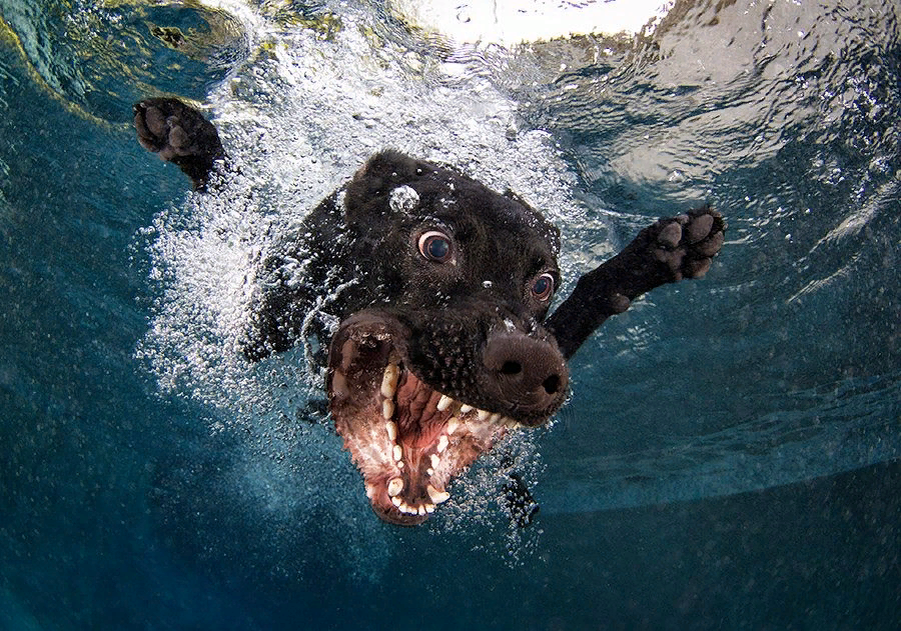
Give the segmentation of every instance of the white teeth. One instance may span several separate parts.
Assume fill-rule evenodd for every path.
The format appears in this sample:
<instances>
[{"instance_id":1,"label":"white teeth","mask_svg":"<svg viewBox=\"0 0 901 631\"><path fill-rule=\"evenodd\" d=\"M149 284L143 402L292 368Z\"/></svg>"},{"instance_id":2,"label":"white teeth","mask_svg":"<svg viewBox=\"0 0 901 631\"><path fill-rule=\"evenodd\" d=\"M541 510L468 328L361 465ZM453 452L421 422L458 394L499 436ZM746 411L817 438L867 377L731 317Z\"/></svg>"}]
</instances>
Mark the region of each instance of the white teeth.
<instances>
[{"instance_id":1,"label":"white teeth","mask_svg":"<svg viewBox=\"0 0 901 631\"><path fill-rule=\"evenodd\" d=\"M488 419L490 423L496 423L500 420L502 415L499 413L495 413L490 415Z\"/></svg>"},{"instance_id":2,"label":"white teeth","mask_svg":"<svg viewBox=\"0 0 901 631\"><path fill-rule=\"evenodd\" d=\"M430 498L435 505L440 504L448 500L450 496L449 492L436 490L430 483L427 487L427 492Z\"/></svg>"},{"instance_id":3,"label":"white teeth","mask_svg":"<svg viewBox=\"0 0 901 631\"><path fill-rule=\"evenodd\" d=\"M398 495L402 492L404 485L403 479L397 477L390 480L388 484L388 492L389 496L393 497Z\"/></svg>"},{"instance_id":4,"label":"white teeth","mask_svg":"<svg viewBox=\"0 0 901 631\"><path fill-rule=\"evenodd\" d=\"M453 399L446 395L442 394L436 406L438 411L446 411L449 406L453 403Z\"/></svg>"},{"instance_id":5,"label":"white teeth","mask_svg":"<svg viewBox=\"0 0 901 631\"><path fill-rule=\"evenodd\" d=\"M398 364L389 363L386 367L384 372L380 390L383 397L387 399L392 399L395 394L400 370Z\"/></svg>"},{"instance_id":6,"label":"white teeth","mask_svg":"<svg viewBox=\"0 0 901 631\"><path fill-rule=\"evenodd\" d=\"M397 364L390 363L385 367L379 391L383 398L381 411L385 422L385 431L391 444L391 455L398 470L404 469L404 448L397 441L399 429L396 421L392 420L397 409L394 398L396 394L401 371ZM434 512L437 505L445 502L451 497L449 492L436 489L432 484L428 484L426 489L430 502L414 505L408 504L401 496L405 487L404 480L398 476L389 480L387 484L387 492L393 506L405 514L423 516ZM459 414L463 415L475 411L479 421L501 422L509 427L518 426L517 422L509 418L464 404L460 404L448 395L441 394L436 405L437 411L454 413L454 405L459 405ZM445 431L439 435L434 453L429 456L430 467L425 472L432 477L441 464L441 454L447 450L450 444L449 436L459 429L461 422L456 415L448 419ZM366 489L371 500L377 492L374 486L369 485Z\"/></svg>"},{"instance_id":7,"label":"white teeth","mask_svg":"<svg viewBox=\"0 0 901 631\"><path fill-rule=\"evenodd\" d=\"M422 516L432 513L436 510L436 505L444 502L448 500L451 495L445 491L438 491L432 484L427 485L427 492L431 501L425 503L413 505L408 502L399 496L403 489L404 484L402 478L394 478L388 482L388 491L392 504L401 512L405 514Z\"/></svg>"}]
</instances>

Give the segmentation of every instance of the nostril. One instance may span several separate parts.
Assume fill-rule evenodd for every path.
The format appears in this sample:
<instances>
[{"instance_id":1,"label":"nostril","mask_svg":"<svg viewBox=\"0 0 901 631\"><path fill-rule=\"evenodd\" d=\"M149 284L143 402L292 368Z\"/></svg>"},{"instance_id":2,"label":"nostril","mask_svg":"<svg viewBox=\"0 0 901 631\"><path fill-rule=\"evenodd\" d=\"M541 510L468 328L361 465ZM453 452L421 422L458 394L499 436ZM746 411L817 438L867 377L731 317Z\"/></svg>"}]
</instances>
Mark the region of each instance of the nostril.
<instances>
[{"instance_id":1,"label":"nostril","mask_svg":"<svg viewBox=\"0 0 901 631\"><path fill-rule=\"evenodd\" d=\"M522 370L522 366L519 362L515 361L505 361L502 366L500 372L506 375L514 375L519 374Z\"/></svg>"},{"instance_id":2,"label":"nostril","mask_svg":"<svg viewBox=\"0 0 901 631\"><path fill-rule=\"evenodd\" d=\"M548 377L544 380L542 384L547 394L551 395L555 394L559 391L561 383L560 375L555 374Z\"/></svg>"},{"instance_id":3,"label":"nostril","mask_svg":"<svg viewBox=\"0 0 901 631\"><path fill-rule=\"evenodd\" d=\"M496 401L497 405L514 411L512 418L533 414L543 414L549 409L558 405L568 386L568 372L563 357L551 342L533 338L517 331L505 332L489 336L482 357L484 372L480 373L480 384L484 384L486 394Z\"/></svg>"}]
</instances>

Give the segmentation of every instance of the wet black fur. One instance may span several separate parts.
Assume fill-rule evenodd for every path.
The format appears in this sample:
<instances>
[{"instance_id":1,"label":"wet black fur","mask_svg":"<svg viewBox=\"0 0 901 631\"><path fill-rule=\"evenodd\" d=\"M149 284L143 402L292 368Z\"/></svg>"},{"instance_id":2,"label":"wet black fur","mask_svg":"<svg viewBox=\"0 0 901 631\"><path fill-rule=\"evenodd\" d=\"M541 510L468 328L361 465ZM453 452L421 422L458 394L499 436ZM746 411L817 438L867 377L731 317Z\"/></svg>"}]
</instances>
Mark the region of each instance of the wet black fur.
<instances>
[{"instance_id":1,"label":"wet black fur","mask_svg":"<svg viewBox=\"0 0 901 631\"><path fill-rule=\"evenodd\" d=\"M386 150L373 156L345 187L324 200L295 231L281 235L256 272L258 291L242 351L253 362L305 342L322 363L338 322L364 309L386 312L409 332L406 349L413 372L435 389L479 408L503 412L529 425L546 419L542 406L504 408L507 390L499 382L507 364L548 363L539 369L552 374L555 358L568 359L607 317L625 311L635 298L662 284L703 275L722 244L725 225L720 215L706 207L648 226L618 255L581 277L571 296L548 318L549 301L540 300L530 291L536 278L548 273L559 287L559 232L513 193L499 194L455 170ZM227 177L226 159L214 127L195 110L173 99L151 99L135 105L135 124L142 145L179 165L199 189L206 188L216 167ZM428 261L418 249L418 237L434 229L450 236L458 264ZM399 189L416 191L417 203L392 203L392 195ZM549 388L549 406L556 410L564 395ZM505 337L514 337L491 349L490 340ZM566 389L565 365L559 387ZM518 362L504 361L511 352Z\"/></svg>"},{"instance_id":2,"label":"wet black fur","mask_svg":"<svg viewBox=\"0 0 901 631\"><path fill-rule=\"evenodd\" d=\"M416 160L392 150L375 154L346 187L325 199L293 234L284 234L256 273L260 290L243 349L248 359L257 360L292 347L300 340L315 340L321 360L338 320L367 307L388 308L415 332L412 349L421 375L435 387L479 405L478 398L461 391L479 378L465 371L478 363L480 344L501 319L511 323L526 336L556 344L567 360L606 318L626 310L633 299L662 284L701 275L722 244L725 225L720 215L705 206L674 219L663 219L642 231L623 251L580 279L573 294L545 321L548 306L529 297L527 287L536 274L548 271L560 285L556 258L559 248L559 232L512 192L501 195L450 168ZM217 164L227 179L228 165L216 130L198 111L174 99L149 99L135 105L135 125L142 145L180 166L200 190L206 187ZM467 264L456 268L424 261L416 250L415 237L429 226L449 231ZM401 213L391 208L391 192L402 185L414 188L420 204Z\"/></svg>"},{"instance_id":3,"label":"wet black fur","mask_svg":"<svg viewBox=\"0 0 901 631\"><path fill-rule=\"evenodd\" d=\"M409 350L417 374L438 390L493 410L497 405L472 386L479 380L480 353L488 335L504 319L537 339L551 339L541 326L549 305L529 296L529 282L541 273L549 273L559 282L556 256L559 245L557 230L513 195L500 195L455 171L387 150L374 156L344 189L328 198L313 211L297 234L281 239L274 253L264 261L259 278L262 289L244 352L254 360L290 348L300 339L316 335L324 348L336 319L372 306L389 312L411 330ZM439 230L451 236L460 260L458 265L440 264L423 259L417 248L417 237L430 230ZM402 185L416 191L419 201L414 208L403 212L391 207L391 194ZM322 305L322 296L349 282L336 296ZM296 274L294 260L303 264L303 274Z\"/></svg>"}]
</instances>

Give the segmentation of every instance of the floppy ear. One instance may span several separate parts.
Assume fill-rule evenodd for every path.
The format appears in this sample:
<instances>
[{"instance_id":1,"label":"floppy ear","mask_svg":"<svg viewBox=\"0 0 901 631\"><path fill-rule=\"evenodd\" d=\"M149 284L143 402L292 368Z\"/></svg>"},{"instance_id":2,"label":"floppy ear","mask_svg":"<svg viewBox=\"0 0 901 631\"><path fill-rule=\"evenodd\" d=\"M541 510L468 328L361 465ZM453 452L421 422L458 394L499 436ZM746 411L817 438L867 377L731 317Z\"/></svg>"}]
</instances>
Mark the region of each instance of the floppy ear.
<instances>
[{"instance_id":1,"label":"floppy ear","mask_svg":"<svg viewBox=\"0 0 901 631\"><path fill-rule=\"evenodd\" d=\"M625 311L637 297L661 285L679 281L685 278L702 278L710 268L711 260L723 245L726 225L721 214L705 206L674 218L662 219L643 230L623 251L580 278L574 291L547 320L545 326L555 337L564 356L569 359L589 336L609 317Z\"/></svg>"}]
</instances>

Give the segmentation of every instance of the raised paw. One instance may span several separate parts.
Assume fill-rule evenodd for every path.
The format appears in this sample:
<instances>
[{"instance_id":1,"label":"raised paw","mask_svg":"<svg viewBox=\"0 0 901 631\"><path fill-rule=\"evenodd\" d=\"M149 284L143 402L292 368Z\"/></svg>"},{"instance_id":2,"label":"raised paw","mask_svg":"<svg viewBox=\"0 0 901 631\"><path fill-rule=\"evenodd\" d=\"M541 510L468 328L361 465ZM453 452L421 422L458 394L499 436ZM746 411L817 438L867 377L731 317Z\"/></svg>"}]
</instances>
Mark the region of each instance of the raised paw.
<instances>
[{"instance_id":1,"label":"raised paw","mask_svg":"<svg viewBox=\"0 0 901 631\"><path fill-rule=\"evenodd\" d=\"M706 206L672 218L662 219L641 231L637 237L618 254L580 278L573 292L546 321L545 326L553 333L565 358L571 357L588 336L609 317L626 311L635 299L659 286L689 278L702 278L710 268L711 260L723 246L726 225L721 214Z\"/></svg>"},{"instance_id":2,"label":"raised paw","mask_svg":"<svg viewBox=\"0 0 901 631\"><path fill-rule=\"evenodd\" d=\"M725 223L721 214L708 206L704 206L673 218L661 219L648 229L652 239L649 245L654 258L668 267L674 281L679 281L685 278L702 278L710 268L712 258L718 253L724 242Z\"/></svg>"},{"instance_id":3,"label":"raised paw","mask_svg":"<svg viewBox=\"0 0 901 631\"><path fill-rule=\"evenodd\" d=\"M174 162L194 181L195 187L202 187L206 182L217 160L224 158L224 152L215 127L193 108L175 99L169 98L155 98L142 101L134 105L134 124L140 144L149 151L156 153L164 160Z\"/></svg>"}]
</instances>

